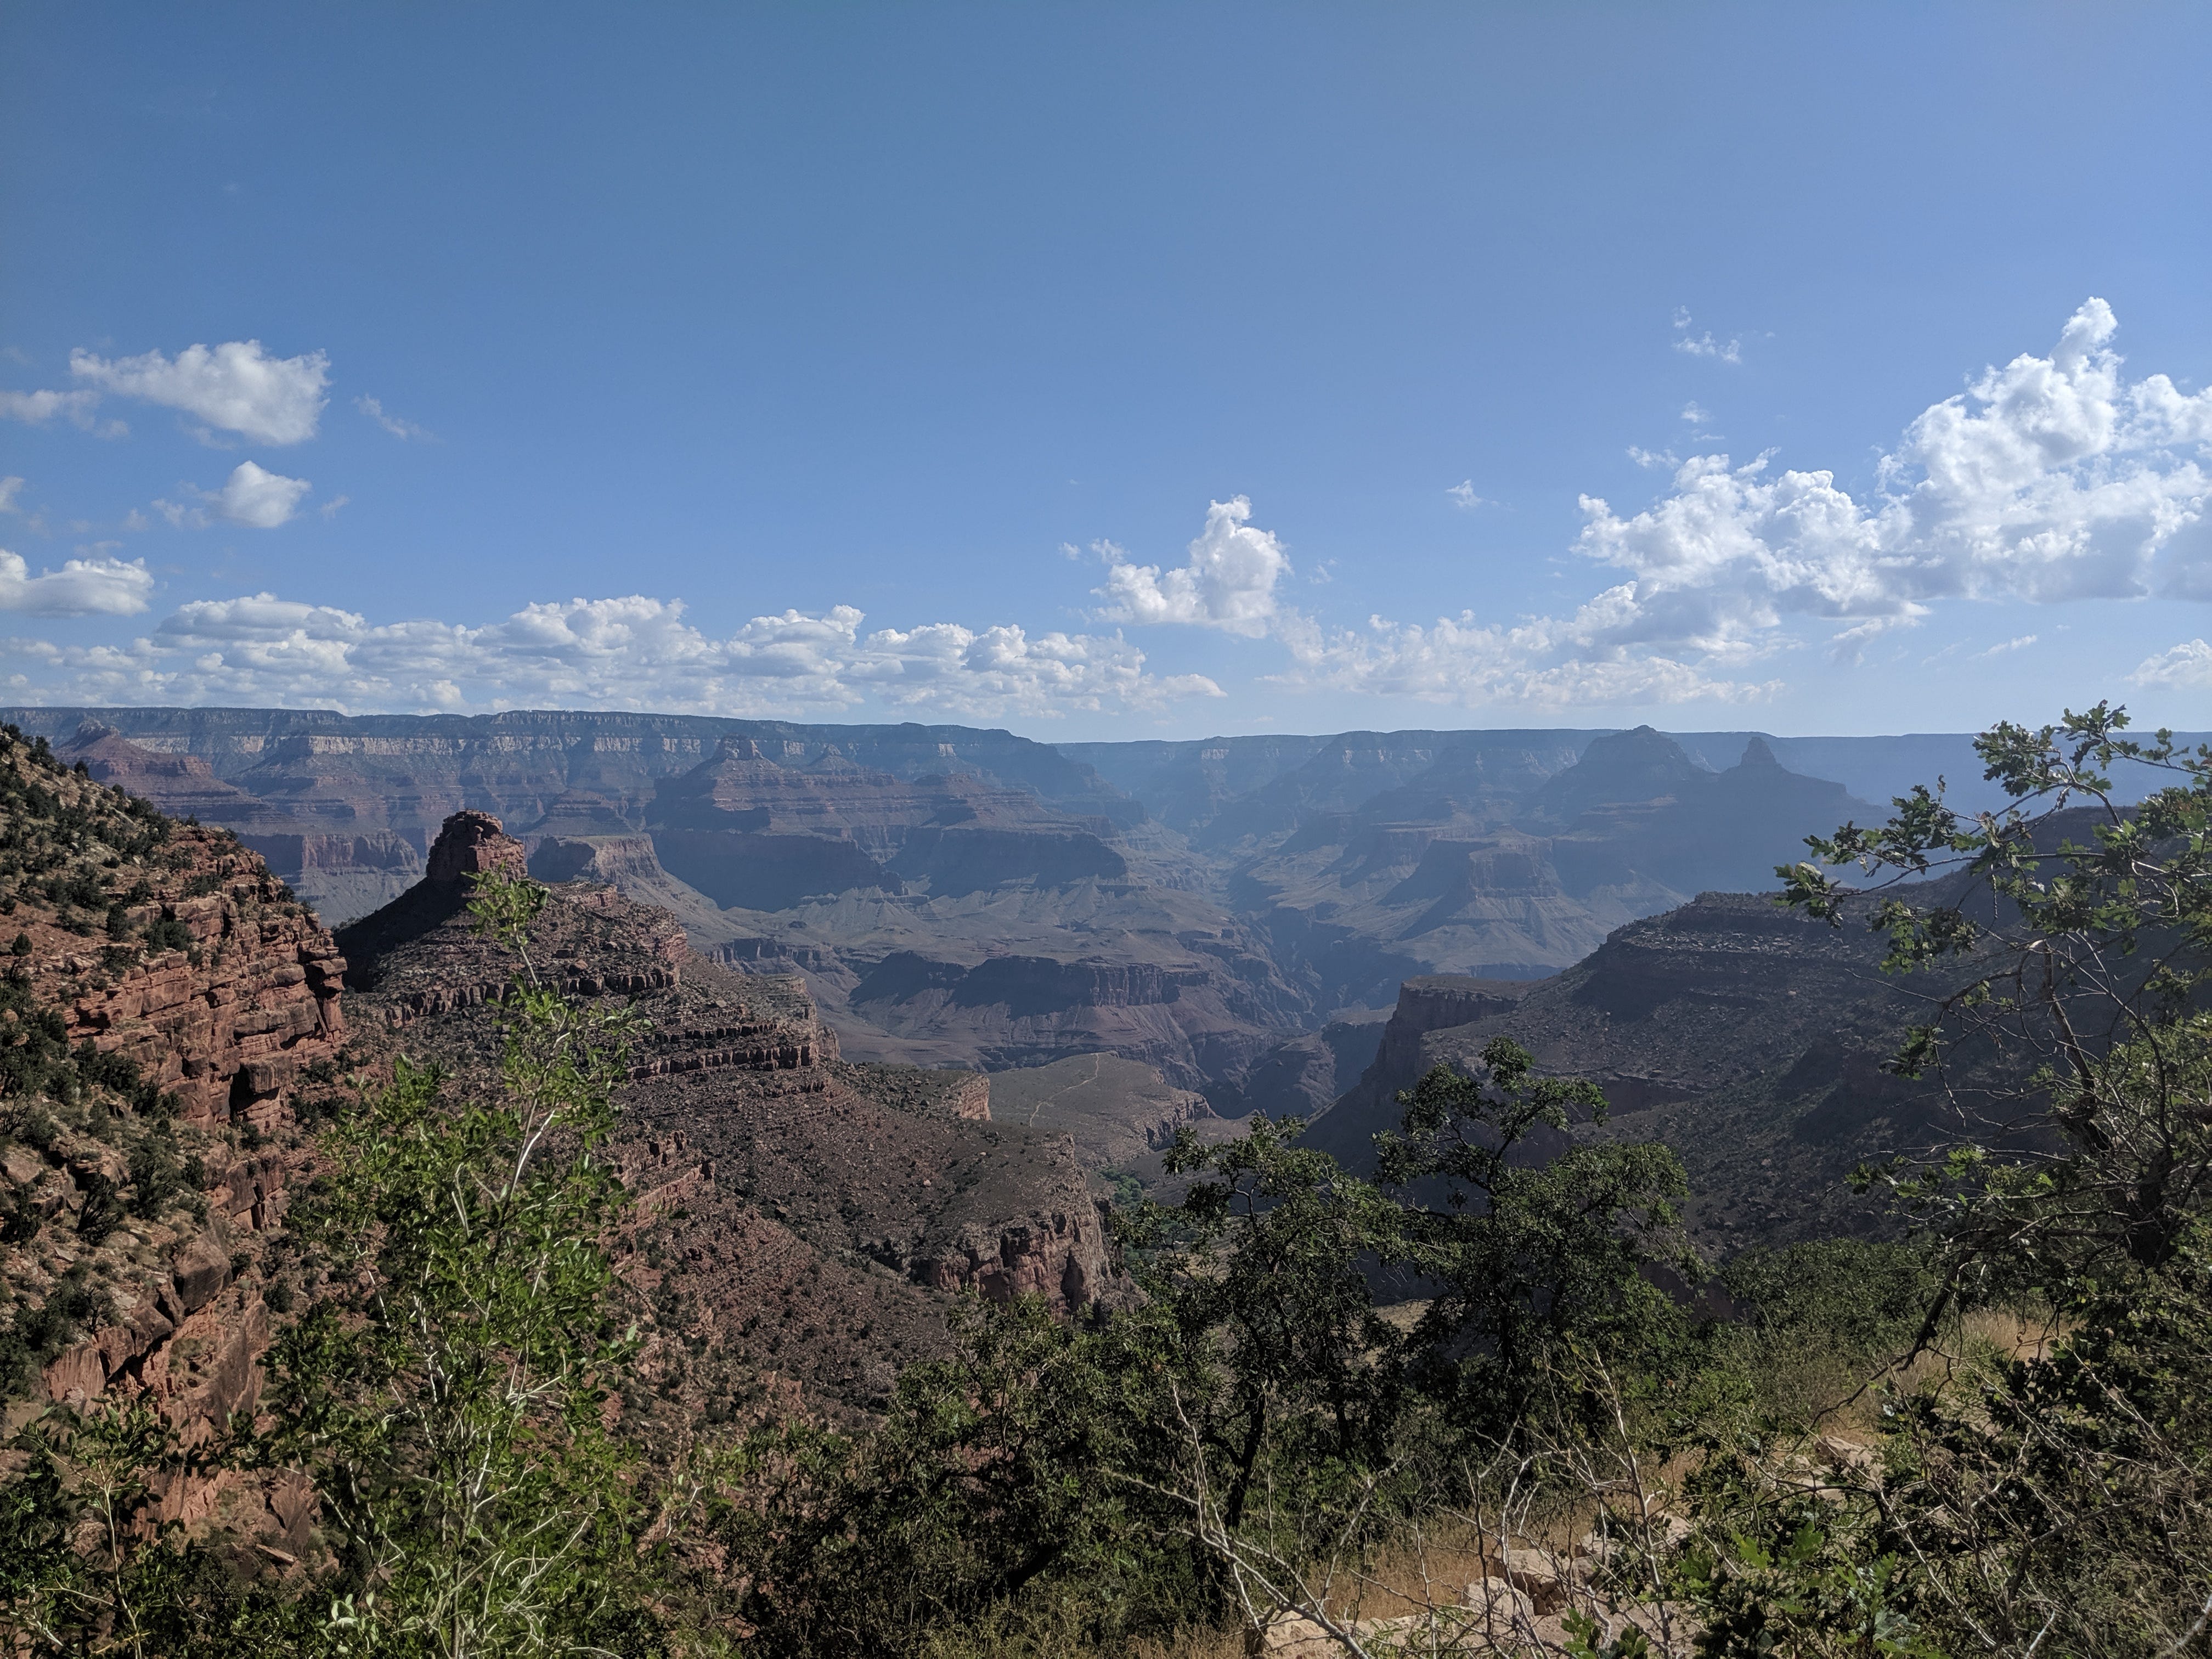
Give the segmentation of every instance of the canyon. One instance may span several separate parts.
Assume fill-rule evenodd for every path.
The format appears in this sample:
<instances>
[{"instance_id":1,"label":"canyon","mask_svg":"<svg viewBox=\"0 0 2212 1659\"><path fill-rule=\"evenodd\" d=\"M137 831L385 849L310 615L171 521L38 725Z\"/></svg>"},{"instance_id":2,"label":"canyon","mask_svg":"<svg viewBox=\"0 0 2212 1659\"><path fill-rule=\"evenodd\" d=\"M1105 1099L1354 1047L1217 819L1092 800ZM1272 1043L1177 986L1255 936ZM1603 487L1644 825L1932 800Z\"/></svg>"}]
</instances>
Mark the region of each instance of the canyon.
<instances>
[{"instance_id":1,"label":"canyon","mask_svg":"<svg viewBox=\"0 0 2212 1659\"><path fill-rule=\"evenodd\" d=\"M950 1297L967 1289L999 1301L1031 1291L1066 1318L1128 1295L1107 1243L1097 1147L1080 1148L1064 1122L994 1120L989 1079L975 1071L848 1059L798 975L739 974L696 952L674 915L584 876L550 884L523 958L483 933L467 907L475 878L526 872L530 851L487 812L451 814L405 892L333 935L230 830L174 821L19 736L0 735L0 908L14 932L0 1002L0 1407L18 1427L48 1402L79 1407L106 1398L150 1400L186 1435L207 1431L259 1397L259 1358L293 1300L281 1270L291 1197L313 1173L315 1125L354 1110L403 1063L437 1066L452 1091L495 1090L512 985L531 980L582 1004L624 1008L642 1023L619 1095L616 1164L636 1196L630 1272L730 1368L834 1416L880 1407L902 1365L944 1349ZM216 1512L277 1549L303 1525L297 1492L231 1476L163 1495L162 1518L192 1522ZM1139 1141L1169 1116L1206 1114L1202 1098L1163 1089L1151 1068L1127 1064L1159 1097L1138 1113Z\"/></svg>"},{"instance_id":2,"label":"canyon","mask_svg":"<svg viewBox=\"0 0 2212 1659\"><path fill-rule=\"evenodd\" d=\"M59 1401L144 1391L210 1424L252 1402L272 1317L263 1262L313 1158L312 1127L410 1062L435 1061L460 1089L489 1085L516 974L645 1020L620 1097L619 1160L652 1251L637 1272L707 1347L833 1415L879 1410L901 1366L944 1348L950 1295L1036 1293L1067 1318L1130 1295L1109 1240L1107 1206L1176 1191L1162 1156L1178 1139L1222 1139L1254 1111L1308 1119L1307 1142L1363 1171L1417 1078L1510 1036L1548 1073L1592 1077L1613 1109L1565 1133L1668 1140L1691 1173L1690 1234L1705 1252L1886 1227L1844 1184L1850 1168L1929 1143L1942 1103L1881 1067L1915 1005L1878 967L1880 940L1807 921L1747 890L1805 834L1873 811L1839 784L1795 772L1755 733L1721 767L1661 732L1354 734L1069 757L1007 734L933 727L757 729L646 716L556 715L418 723L241 711L115 711L5 740L9 819L0 908L13 922L8 1064L78 1067L53 1121L15 1109L5 1141L6 1297L17 1308L81 1310L38 1322L34 1395ZM526 964L471 925L470 880L494 871L544 884ZM292 1494L235 1486L175 1494L178 1514L232 1503L282 1535Z\"/></svg>"},{"instance_id":3,"label":"canyon","mask_svg":"<svg viewBox=\"0 0 2212 1659\"><path fill-rule=\"evenodd\" d=\"M56 708L3 711L90 774L179 813L229 827L329 923L343 926L410 888L445 818L464 809L495 815L519 838L540 879L599 881L676 916L691 948L735 973L799 975L850 1059L1001 1071L1106 1052L1148 1066L1224 1112L1318 1110L1364 1069L1357 1031L1387 1017L1403 980L1439 973L1533 981L1569 969L1620 927L1714 890L1753 890L1812 833L1875 810L1844 786L1792 767L1809 754L1872 787L1904 787L1907 765L1961 748L1964 739L1914 739L1885 774L1874 741L1571 731L1414 732L1055 745L961 726L839 726L550 710L483 716L349 716L310 710Z\"/></svg>"}]
</instances>

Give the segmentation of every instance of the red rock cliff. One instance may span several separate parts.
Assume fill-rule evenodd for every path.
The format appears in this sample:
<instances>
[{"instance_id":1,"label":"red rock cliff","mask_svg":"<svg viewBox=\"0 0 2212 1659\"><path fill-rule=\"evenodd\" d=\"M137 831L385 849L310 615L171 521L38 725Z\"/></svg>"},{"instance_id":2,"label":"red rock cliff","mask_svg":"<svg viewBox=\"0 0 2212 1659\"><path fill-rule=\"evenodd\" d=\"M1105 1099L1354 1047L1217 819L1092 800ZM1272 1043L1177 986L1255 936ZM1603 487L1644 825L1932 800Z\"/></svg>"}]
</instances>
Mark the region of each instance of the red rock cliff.
<instances>
[{"instance_id":1,"label":"red rock cliff","mask_svg":"<svg viewBox=\"0 0 2212 1659\"><path fill-rule=\"evenodd\" d=\"M280 1116L304 1066L334 1057L345 1033L339 998L346 964L331 935L227 832L184 827L168 842L172 867L149 872L152 896L122 908L125 923L146 943L131 954L63 927L55 913L22 907L10 918L30 943L26 963L34 995L63 1012L72 1045L89 1038L98 1050L133 1060L148 1079L179 1097L183 1119L198 1127L244 1119L265 1130Z\"/></svg>"}]
</instances>

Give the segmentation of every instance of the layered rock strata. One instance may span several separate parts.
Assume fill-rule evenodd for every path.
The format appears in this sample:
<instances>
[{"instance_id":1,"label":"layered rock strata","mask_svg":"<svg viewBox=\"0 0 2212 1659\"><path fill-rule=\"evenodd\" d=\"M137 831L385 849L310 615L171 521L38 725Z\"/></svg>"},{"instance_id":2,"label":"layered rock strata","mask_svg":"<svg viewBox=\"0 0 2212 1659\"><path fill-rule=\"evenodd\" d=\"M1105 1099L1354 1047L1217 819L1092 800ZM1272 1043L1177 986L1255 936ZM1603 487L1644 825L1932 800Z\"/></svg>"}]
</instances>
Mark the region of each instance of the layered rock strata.
<instances>
[{"instance_id":1,"label":"layered rock strata","mask_svg":"<svg viewBox=\"0 0 2212 1659\"><path fill-rule=\"evenodd\" d=\"M484 940L467 908L472 878L494 870L526 875L528 860L521 842L506 835L495 817L474 811L453 815L430 851L423 880L394 902L341 931L339 943L358 954L360 988L375 991L377 1016L391 1026L502 1000L519 964ZM682 928L665 913L628 903L610 886L574 883L533 930L532 963L547 983L575 996L635 995L678 987L689 951Z\"/></svg>"},{"instance_id":2,"label":"layered rock strata","mask_svg":"<svg viewBox=\"0 0 2212 1659\"><path fill-rule=\"evenodd\" d=\"M919 1355L943 1343L944 1291L968 1289L998 1297L1033 1291L1069 1314L1121 1291L1087 1176L1063 1139L991 1123L988 1081L973 1072L846 1062L800 976L733 973L687 950L673 919L595 881L553 884L529 938L532 963L581 997L623 998L648 1023L621 1094L620 1165L672 1260L666 1279L742 1358L865 1405L889 1376L865 1355L811 1354L821 1342L871 1344L883 1333L892 1352ZM469 924L464 885L469 868L515 868L525 848L486 816L454 820L433 848L423 884L343 935L356 963L355 1024L382 1051L437 1058L466 1077L496 1058L499 988L521 965ZM813 1261L805 1271L756 1272L729 1241L774 1234L776 1261ZM842 1312L793 1287L841 1285Z\"/></svg>"},{"instance_id":3,"label":"layered rock strata","mask_svg":"<svg viewBox=\"0 0 2212 1659\"><path fill-rule=\"evenodd\" d=\"M330 934L229 832L175 823L12 734L0 732L0 940L9 940L0 1030L0 1320L17 1339L6 1352L30 1362L0 1379L9 1430L52 1406L76 1408L118 1395L152 1401L191 1447L258 1401L272 1316L262 1297L266 1238L282 1225L305 1164L292 1129L296 1096L331 1075L347 1032L339 1002L345 963ZM196 1524L216 1509L257 1537L304 1546L313 1502L297 1480L176 1475L154 1494L153 1522Z\"/></svg>"},{"instance_id":4,"label":"layered rock strata","mask_svg":"<svg viewBox=\"0 0 2212 1659\"><path fill-rule=\"evenodd\" d=\"M128 860L94 843L75 860L88 872L66 899L51 897L36 880L15 883L0 931L16 934L15 974L39 1004L61 1010L69 1042L132 1061L144 1079L176 1097L183 1118L198 1126L248 1120L265 1130L282 1112L304 1066L334 1057L346 1033L339 1001L347 963L330 934L228 831L177 826L152 855ZM60 811L79 814L119 799L88 780L62 775L52 789Z\"/></svg>"}]
</instances>

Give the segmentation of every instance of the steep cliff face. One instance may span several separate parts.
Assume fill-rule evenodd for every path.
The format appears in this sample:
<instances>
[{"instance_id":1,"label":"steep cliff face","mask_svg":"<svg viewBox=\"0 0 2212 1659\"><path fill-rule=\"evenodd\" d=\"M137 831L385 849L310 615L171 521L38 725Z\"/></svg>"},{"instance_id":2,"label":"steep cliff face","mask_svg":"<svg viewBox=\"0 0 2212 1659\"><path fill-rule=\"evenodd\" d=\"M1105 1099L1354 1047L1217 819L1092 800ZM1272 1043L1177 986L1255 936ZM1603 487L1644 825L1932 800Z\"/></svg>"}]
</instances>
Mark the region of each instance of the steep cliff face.
<instances>
[{"instance_id":1,"label":"steep cliff face","mask_svg":"<svg viewBox=\"0 0 2212 1659\"><path fill-rule=\"evenodd\" d=\"M48 1403L75 1406L120 1395L152 1401L191 1443L259 1397L259 1358L271 1334L260 1263L305 1170L292 1119L296 1095L331 1073L346 1032L338 998L345 964L331 937L228 832L183 825L0 732L0 940L9 940L0 995L0 1397L11 1428ZM155 1519L194 1523L220 1503L245 1530L303 1544L312 1505L296 1481L191 1476L155 1493Z\"/></svg>"},{"instance_id":2,"label":"steep cliff face","mask_svg":"<svg viewBox=\"0 0 2212 1659\"><path fill-rule=\"evenodd\" d=\"M21 836L33 792L50 797L53 824L94 823L90 832L60 828L52 844L18 865L0 929L15 933L15 976L40 1006L59 1010L67 1042L130 1061L149 1085L176 1097L184 1121L200 1127L246 1120L264 1128L280 1114L304 1066L334 1056L345 1032L338 1000L346 964L331 936L228 831L162 825L160 842L136 851L152 820L130 818L119 795L82 777L30 772L26 750L14 744L3 757ZM77 840L77 850L63 851L63 837Z\"/></svg>"},{"instance_id":3,"label":"steep cliff face","mask_svg":"<svg viewBox=\"0 0 2212 1659\"><path fill-rule=\"evenodd\" d=\"M1074 822L1026 791L990 785L970 775L932 775L909 780L865 768L831 750L800 765L784 765L751 740L726 741L708 762L659 786L647 817L662 865L723 906L760 910L783 909L807 897L858 889L902 894L911 884L937 896L954 896L1018 883L1060 887L1088 877L1118 880L1128 873L1125 860L1100 837L1107 823Z\"/></svg>"}]
</instances>

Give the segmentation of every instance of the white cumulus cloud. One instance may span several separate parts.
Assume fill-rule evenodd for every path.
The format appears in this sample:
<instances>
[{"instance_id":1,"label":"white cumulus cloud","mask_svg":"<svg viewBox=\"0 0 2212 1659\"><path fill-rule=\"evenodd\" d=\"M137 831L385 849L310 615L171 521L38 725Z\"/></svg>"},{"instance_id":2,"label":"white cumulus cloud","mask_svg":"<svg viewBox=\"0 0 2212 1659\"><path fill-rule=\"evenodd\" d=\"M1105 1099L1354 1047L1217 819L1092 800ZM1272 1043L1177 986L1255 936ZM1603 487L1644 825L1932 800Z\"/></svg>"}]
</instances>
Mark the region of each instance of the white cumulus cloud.
<instances>
[{"instance_id":1,"label":"white cumulus cloud","mask_svg":"<svg viewBox=\"0 0 2212 1659\"><path fill-rule=\"evenodd\" d=\"M33 425L42 425L59 415L78 428L110 440L128 434L128 423L114 419L101 421L95 416L100 394L85 389L68 392L41 389L29 392L0 390L0 416Z\"/></svg>"},{"instance_id":2,"label":"white cumulus cloud","mask_svg":"<svg viewBox=\"0 0 2212 1659\"><path fill-rule=\"evenodd\" d=\"M2129 381L2112 346L2118 324L2106 302L2091 298L2068 319L2048 356L2022 354L1918 415L1876 469L1875 492L1856 497L1829 470L1773 469L1770 454L1739 465L1723 453L1675 459L1632 449L1639 465L1672 466L1671 488L1650 507L1626 514L1590 496L1576 550L1609 575L1607 586L1568 616L1488 620L1466 611L1424 626L1371 618L1364 629L1330 629L1285 606L1249 611L1292 657L1282 683L1481 705L1611 706L1765 697L1783 683L1752 667L1817 633L1845 660L1884 631L1921 623L1948 602L2005 599L2051 603L2109 598L2211 599L2212 391L2185 395L2162 374ZM1195 579L1171 592L1147 569L1130 573L1133 587L1159 586L1163 602L1127 607L1139 619L1194 609ZM2199 660L2186 646L2137 670L2142 684L2183 684ZM2024 635L1996 650L2024 649L2035 637Z\"/></svg>"},{"instance_id":3,"label":"white cumulus cloud","mask_svg":"<svg viewBox=\"0 0 2212 1659\"><path fill-rule=\"evenodd\" d=\"M38 616L126 615L145 611L154 580L142 561L125 562L110 557L70 558L58 571L45 570L33 577L24 559L12 552L0 549L0 611Z\"/></svg>"},{"instance_id":4,"label":"white cumulus cloud","mask_svg":"<svg viewBox=\"0 0 2212 1659\"><path fill-rule=\"evenodd\" d=\"M1372 617L1364 629L1329 629L1276 596L1291 568L1275 535L1251 526L1251 502L1239 496L1210 506L1205 530L1191 544L1186 565L1170 571L1133 564L1111 542L1094 544L1109 563L1108 585L1097 592L1115 603L1107 614L1122 621L1196 624L1252 637L1271 635L1290 653L1291 667L1272 679L1279 684L1478 705L1496 704L1547 708L1683 702L1694 699L1747 701L1770 695L1779 683L1744 680L1711 673L1696 662L1639 650L1634 636L1635 600L1630 586L1611 588L1567 619L1529 618L1510 626L1484 623L1468 611L1430 625L1402 625ZM1219 695L1209 680L1200 695Z\"/></svg>"},{"instance_id":5,"label":"white cumulus cloud","mask_svg":"<svg viewBox=\"0 0 2212 1659\"><path fill-rule=\"evenodd\" d=\"M309 481L269 472L249 459L235 468L221 491L212 498L218 516L230 522L252 527L274 529L293 518L301 500L313 488Z\"/></svg>"},{"instance_id":6,"label":"white cumulus cloud","mask_svg":"<svg viewBox=\"0 0 2212 1659\"><path fill-rule=\"evenodd\" d=\"M1223 695L1203 676L1156 677L1145 672L1143 652L1120 635L1031 635L1015 625L975 630L951 623L863 633L863 613L849 606L756 617L720 639L689 623L682 603L640 596L535 604L477 628L428 618L376 625L360 614L262 594L186 604L131 646L68 649L17 640L10 648L43 671L35 693L52 699L184 703L223 702L398 711L534 707L626 708L754 716L846 709L872 699L893 708L968 718L1060 714L1073 709L1157 707L1176 698Z\"/></svg>"},{"instance_id":7,"label":"white cumulus cloud","mask_svg":"<svg viewBox=\"0 0 2212 1659\"><path fill-rule=\"evenodd\" d=\"M1159 567L1127 563L1110 544L1103 544L1111 556L1106 585L1095 592L1109 602L1105 615L1110 619L1147 623L1171 623L1206 626L1248 637L1263 636L1279 610L1275 587L1291 571L1289 559L1274 534L1250 526L1251 503L1241 495L1226 502L1211 502L1202 533L1189 544L1186 564L1164 572Z\"/></svg>"},{"instance_id":8,"label":"white cumulus cloud","mask_svg":"<svg viewBox=\"0 0 2212 1659\"><path fill-rule=\"evenodd\" d=\"M2164 652L2144 659L2129 678L2132 683L2144 687L2172 690L2212 690L2212 646L2201 637L2175 646Z\"/></svg>"},{"instance_id":9,"label":"white cumulus cloud","mask_svg":"<svg viewBox=\"0 0 2212 1659\"><path fill-rule=\"evenodd\" d=\"M93 413L98 403L98 393L88 391L60 392L47 390L24 392L0 390L0 416L30 424L43 424L59 415L87 430L94 426Z\"/></svg>"},{"instance_id":10,"label":"white cumulus cloud","mask_svg":"<svg viewBox=\"0 0 2212 1659\"><path fill-rule=\"evenodd\" d=\"M289 445L313 438L326 398L329 359L320 350L284 359L269 355L257 339L216 345L193 344L170 359L159 351L111 361L78 349L70 355L71 374L94 388L184 411L212 428L270 444Z\"/></svg>"},{"instance_id":11,"label":"white cumulus cloud","mask_svg":"<svg viewBox=\"0 0 2212 1659\"><path fill-rule=\"evenodd\" d=\"M2039 602L2131 597L2212 598L2212 544L2203 524L2212 432L2212 392L2185 397L2164 374L2128 383L2109 344L2118 326L2108 305L2092 298L2069 319L2049 356L2022 355L1917 416L1879 470L1880 494L1857 500L1826 470L1770 471L1766 456L1739 467L1723 455L1695 456L1676 470L1672 493L1647 509L1623 517L1601 499L1585 497L1582 553L1630 576L1635 613L1619 638L1740 655L1792 616L1835 623L1831 637L1846 653L1881 630L1921 621L1942 600L2011 599Z\"/></svg>"},{"instance_id":12,"label":"white cumulus cloud","mask_svg":"<svg viewBox=\"0 0 2212 1659\"><path fill-rule=\"evenodd\" d=\"M1781 681L1728 678L1686 653L1671 654L1636 647L1618 639L1621 621L1632 611L1633 599L1624 587L1603 592L1568 618L1528 617L1510 625L1482 623L1470 611L1425 626L1370 617L1364 629L1327 630L1307 621L1280 630L1294 661L1279 683L1304 689L1327 689L1477 707L1496 705L1548 709L1670 704L1695 701L1753 702L1781 690Z\"/></svg>"},{"instance_id":13,"label":"white cumulus cloud","mask_svg":"<svg viewBox=\"0 0 2212 1659\"><path fill-rule=\"evenodd\" d=\"M240 463L219 491L202 490L188 484L184 487L199 505L157 500L154 504L174 526L205 528L216 520L248 527L274 529L289 521L313 486L309 481L271 472L250 461Z\"/></svg>"}]
</instances>

